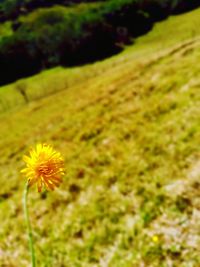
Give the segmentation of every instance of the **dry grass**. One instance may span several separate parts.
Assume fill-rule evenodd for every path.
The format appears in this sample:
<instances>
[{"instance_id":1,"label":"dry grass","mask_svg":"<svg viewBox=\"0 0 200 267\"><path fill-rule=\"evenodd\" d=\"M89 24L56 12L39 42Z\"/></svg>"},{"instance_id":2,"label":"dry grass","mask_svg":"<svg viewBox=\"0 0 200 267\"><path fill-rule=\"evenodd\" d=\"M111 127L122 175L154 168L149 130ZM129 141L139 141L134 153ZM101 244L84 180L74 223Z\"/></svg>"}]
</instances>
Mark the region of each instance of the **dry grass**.
<instances>
[{"instance_id":1,"label":"dry grass","mask_svg":"<svg viewBox=\"0 0 200 267\"><path fill-rule=\"evenodd\" d=\"M0 199L1 210L0 219L1 224L0 235L0 266L27 267L29 259L21 201L21 196L25 181L18 173L22 166L21 155L27 151L28 147L38 142L48 142L54 145L65 157L67 173L65 180L60 189L52 193L44 193L40 195L33 189L30 195L30 207L33 223L38 265L42 267L154 267L198 267L200 263L199 247L200 243L199 222L199 209L200 111L199 107L200 103L200 67L198 63L200 59L200 32L196 26L199 17L200 10L172 18L157 25L153 31L136 42L135 46L127 48L122 54L102 62L80 68L68 69L54 69L24 80L30 102L26 105L24 99L16 89L16 83L0 89L2 107L0 141L0 168L1 178Z\"/></svg>"}]
</instances>

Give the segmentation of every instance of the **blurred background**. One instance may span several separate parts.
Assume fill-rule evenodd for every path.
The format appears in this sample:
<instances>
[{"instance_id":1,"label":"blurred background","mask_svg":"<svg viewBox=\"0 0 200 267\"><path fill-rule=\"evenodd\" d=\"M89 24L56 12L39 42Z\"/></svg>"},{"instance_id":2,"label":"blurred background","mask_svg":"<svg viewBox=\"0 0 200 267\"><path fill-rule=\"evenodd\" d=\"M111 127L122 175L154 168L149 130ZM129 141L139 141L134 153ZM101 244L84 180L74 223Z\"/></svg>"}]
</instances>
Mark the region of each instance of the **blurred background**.
<instances>
[{"instance_id":1,"label":"blurred background","mask_svg":"<svg viewBox=\"0 0 200 267\"><path fill-rule=\"evenodd\" d=\"M53 192L44 191L40 195L34 187L30 191L29 202L38 267L196 267L200 267L200 190L200 90L200 0L48 0L0 0L0 202L0 267L25 267L30 266L28 243L22 205L22 196L26 178L19 173L24 166L22 156L38 143L48 143L61 152L65 160L66 174L61 187Z\"/></svg>"}]
</instances>

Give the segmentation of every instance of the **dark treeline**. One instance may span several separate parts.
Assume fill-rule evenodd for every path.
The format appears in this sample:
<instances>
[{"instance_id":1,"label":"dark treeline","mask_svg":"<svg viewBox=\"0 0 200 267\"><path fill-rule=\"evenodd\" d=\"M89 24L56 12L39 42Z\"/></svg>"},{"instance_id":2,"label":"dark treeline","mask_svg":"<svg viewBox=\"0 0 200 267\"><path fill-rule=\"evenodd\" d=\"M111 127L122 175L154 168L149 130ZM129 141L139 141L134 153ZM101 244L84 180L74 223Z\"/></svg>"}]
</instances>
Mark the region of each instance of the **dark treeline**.
<instances>
[{"instance_id":1,"label":"dark treeline","mask_svg":"<svg viewBox=\"0 0 200 267\"><path fill-rule=\"evenodd\" d=\"M50 9L42 9L29 19L22 22L17 17L19 10L19 6L15 15L8 15L14 17L13 24L13 35L1 38L0 45L0 85L5 84L16 80L23 77L29 76L45 69L60 65L67 66L73 66L95 61L117 53L122 49L124 44L130 43L133 38L143 34L150 30L155 22L164 19L171 14L181 13L194 8L200 6L199 0L110 0L99 2L92 6L88 5L81 9L75 6L70 11L63 7L55 6ZM24 0L26 10L36 8L32 2L37 2L37 6L46 6L48 2L59 4L66 4L78 2L88 2L86 1L68 1L57 0L53 1L41 0ZM11 2L24 2L20 0L4 0L1 5Z\"/></svg>"},{"instance_id":2,"label":"dark treeline","mask_svg":"<svg viewBox=\"0 0 200 267\"><path fill-rule=\"evenodd\" d=\"M38 8L49 7L56 5L71 6L81 3L87 3L98 2L107 1L105 0L0 0L0 22L4 22L8 20L12 20L15 19L21 15L27 14L34 10Z\"/></svg>"}]
</instances>

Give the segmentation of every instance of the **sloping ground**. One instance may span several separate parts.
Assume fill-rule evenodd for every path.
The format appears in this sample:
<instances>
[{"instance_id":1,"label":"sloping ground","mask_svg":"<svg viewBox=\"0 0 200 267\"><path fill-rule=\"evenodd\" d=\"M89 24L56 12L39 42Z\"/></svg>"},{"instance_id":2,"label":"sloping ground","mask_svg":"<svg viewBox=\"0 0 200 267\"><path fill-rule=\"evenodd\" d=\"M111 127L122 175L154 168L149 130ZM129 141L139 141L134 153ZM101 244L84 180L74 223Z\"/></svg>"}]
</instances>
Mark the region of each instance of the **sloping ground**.
<instances>
[{"instance_id":1,"label":"sloping ground","mask_svg":"<svg viewBox=\"0 0 200 267\"><path fill-rule=\"evenodd\" d=\"M38 142L45 142L53 144L55 148L61 151L65 158L67 174L61 187L54 192L39 194L32 189L29 201L34 233L38 266L43 267L134 267L200 266L200 147L200 64L200 31L197 26L200 19L200 9L188 14L173 18L156 26L154 30L120 55L109 60L89 66L68 70L58 69L46 72L30 79L25 80L29 100L36 99L25 105L14 85L2 88L1 95L2 106L6 110L1 116L0 147L0 172L1 176L0 199L1 210L0 217L0 266L15 267L28 266L29 259L21 199L25 179L18 173L23 165L21 158L22 154L27 152L30 145L34 145ZM52 88L46 88L54 83L55 88L62 86L62 91L52 94ZM41 98L47 91L50 96Z\"/></svg>"}]
</instances>

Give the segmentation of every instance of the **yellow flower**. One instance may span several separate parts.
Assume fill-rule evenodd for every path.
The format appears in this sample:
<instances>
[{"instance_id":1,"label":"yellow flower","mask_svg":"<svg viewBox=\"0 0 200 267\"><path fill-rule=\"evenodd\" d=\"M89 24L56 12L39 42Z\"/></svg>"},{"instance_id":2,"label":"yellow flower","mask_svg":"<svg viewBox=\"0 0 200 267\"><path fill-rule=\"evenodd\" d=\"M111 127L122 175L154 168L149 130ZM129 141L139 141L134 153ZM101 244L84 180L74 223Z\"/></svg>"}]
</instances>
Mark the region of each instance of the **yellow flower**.
<instances>
[{"instance_id":1,"label":"yellow flower","mask_svg":"<svg viewBox=\"0 0 200 267\"><path fill-rule=\"evenodd\" d=\"M20 172L25 173L25 174L28 179L28 183L30 187L31 186L36 183L37 183L38 192L41 192L43 186L50 190L54 190L54 188L59 186L62 181L62 179L61 179L64 174L64 162L62 157L60 153L54 150L53 149L50 145L44 144L38 144L35 149L31 149L30 154L30 156L24 156L23 159L26 163L27 166Z\"/></svg>"},{"instance_id":2,"label":"yellow flower","mask_svg":"<svg viewBox=\"0 0 200 267\"><path fill-rule=\"evenodd\" d=\"M158 243L159 241L159 239L157 235L155 235L152 237L152 240L154 243Z\"/></svg>"}]
</instances>

